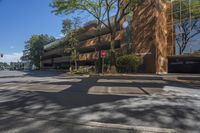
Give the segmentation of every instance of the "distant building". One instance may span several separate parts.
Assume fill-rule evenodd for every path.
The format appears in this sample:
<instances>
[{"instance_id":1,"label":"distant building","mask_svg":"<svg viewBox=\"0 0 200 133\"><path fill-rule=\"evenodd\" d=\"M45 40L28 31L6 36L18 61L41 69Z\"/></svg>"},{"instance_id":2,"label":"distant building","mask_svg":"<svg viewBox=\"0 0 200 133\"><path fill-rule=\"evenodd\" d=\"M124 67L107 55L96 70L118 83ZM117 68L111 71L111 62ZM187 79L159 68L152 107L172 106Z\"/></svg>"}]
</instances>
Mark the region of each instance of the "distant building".
<instances>
[{"instance_id":1,"label":"distant building","mask_svg":"<svg viewBox=\"0 0 200 133\"><path fill-rule=\"evenodd\" d=\"M22 61L24 71L25 70L31 70L32 69L32 65L30 60L25 60L27 61Z\"/></svg>"},{"instance_id":2,"label":"distant building","mask_svg":"<svg viewBox=\"0 0 200 133\"><path fill-rule=\"evenodd\" d=\"M23 70L24 66L25 65L21 62L11 62L10 65L10 69L13 70Z\"/></svg>"}]
</instances>

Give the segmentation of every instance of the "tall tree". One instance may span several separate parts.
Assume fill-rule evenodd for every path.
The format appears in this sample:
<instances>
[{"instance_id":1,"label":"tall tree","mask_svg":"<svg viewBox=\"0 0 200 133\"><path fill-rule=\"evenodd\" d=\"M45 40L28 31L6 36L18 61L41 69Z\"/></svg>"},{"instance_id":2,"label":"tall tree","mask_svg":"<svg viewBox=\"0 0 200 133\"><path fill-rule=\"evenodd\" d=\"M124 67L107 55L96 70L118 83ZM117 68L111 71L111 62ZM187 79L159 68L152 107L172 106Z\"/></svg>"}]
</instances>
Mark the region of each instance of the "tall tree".
<instances>
[{"instance_id":1,"label":"tall tree","mask_svg":"<svg viewBox=\"0 0 200 133\"><path fill-rule=\"evenodd\" d=\"M61 31L64 35L65 36L66 36L71 32L72 28L72 20L68 19L64 20L63 19L62 26L62 30Z\"/></svg>"},{"instance_id":2,"label":"tall tree","mask_svg":"<svg viewBox=\"0 0 200 133\"><path fill-rule=\"evenodd\" d=\"M78 41L77 40L75 35L74 32L70 32L68 36L67 37L67 42L70 48L71 52L71 57L72 61L74 61L75 66L75 70L79 69L78 68L77 59L78 61L79 56L77 51L77 47L76 49Z\"/></svg>"},{"instance_id":3,"label":"tall tree","mask_svg":"<svg viewBox=\"0 0 200 133\"><path fill-rule=\"evenodd\" d=\"M78 67L77 62L79 56L78 55L77 47L78 41L76 36L76 32L80 27L80 18L78 17L74 17L73 20L68 19L64 20L63 19L63 24L62 28L63 27L61 31L65 36L66 43L63 43L69 47L69 52L70 50L71 52L71 58L73 61L75 65L75 69L76 71ZM66 49L67 50L68 52L68 49Z\"/></svg>"},{"instance_id":4,"label":"tall tree","mask_svg":"<svg viewBox=\"0 0 200 133\"><path fill-rule=\"evenodd\" d=\"M115 62L116 64L115 55L115 41L118 29L120 28L120 23L124 18L127 15L131 12L133 7L137 5L139 3L143 2L143 0L53 0L52 3L52 7L56 10L52 11L58 14L66 14L66 15L81 11L81 12L86 13L92 16L102 25L110 31L111 37L111 44L110 42L111 47L110 54L111 54L110 65L110 69L114 72L116 71Z\"/></svg>"},{"instance_id":5,"label":"tall tree","mask_svg":"<svg viewBox=\"0 0 200 133\"><path fill-rule=\"evenodd\" d=\"M200 1L198 0L186 0L188 1L182 0L175 0L173 4L174 6L174 16L176 24L176 33L177 31L176 40L177 44L179 48L179 54L182 55L186 48L191 42L190 42L192 39L193 38L199 34L200 34L200 9L199 11L200 5Z\"/></svg>"},{"instance_id":6,"label":"tall tree","mask_svg":"<svg viewBox=\"0 0 200 133\"><path fill-rule=\"evenodd\" d=\"M29 40L24 43L26 43L23 57L20 59L29 60L30 60L32 64L33 64L38 68L40 68L40 59L43 53L43 47L48 44L56 40L55 39L55 38L51 36L45 35L41 34L43 35L32 35L29 39Z\"/></svg>"}]
</instances>

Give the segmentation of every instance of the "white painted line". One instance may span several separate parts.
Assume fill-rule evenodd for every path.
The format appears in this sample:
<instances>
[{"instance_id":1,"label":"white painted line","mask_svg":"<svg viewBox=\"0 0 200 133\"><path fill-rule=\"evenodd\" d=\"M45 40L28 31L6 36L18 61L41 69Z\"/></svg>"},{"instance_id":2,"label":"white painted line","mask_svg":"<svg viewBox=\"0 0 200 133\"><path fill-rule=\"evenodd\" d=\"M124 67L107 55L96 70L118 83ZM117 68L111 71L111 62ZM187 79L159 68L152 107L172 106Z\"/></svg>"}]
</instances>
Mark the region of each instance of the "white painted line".
<instances>
[{"instance_id":1,"label":"white painted line","mask_svg":"<svg viewBox=\"0 0 200 133\"><path fill-rule=\"evenodd\" d=\"M163 84L168 82L161 80L129 80L115 79L100 79L96 82L101 83L159 83L159 84L163 83Z\"/></svg>"},{"instance_id":2,"label":"white painted line","mask_svg":"<svg viewBox=\"0 0 200 133\"><path fill-rule=\"evenodd\" d=\"M112 86L92 86L90 89L89 87L88 94L103 95L118 95L129 96L142 95L146 95L142 90L137 87L130 87L122 86L118 87Z\"/></svg>"},{"instance_id":3,"label":"white painted line","mask_svg":"<svg viewBox=\"0 0 200 133\"><path fill-rule=\"evenodd\" d=\"M114 79L100 79L96 82L101 83L132 83L134 81L130 80L126 80Z\"/></svg>"}]
</instances>

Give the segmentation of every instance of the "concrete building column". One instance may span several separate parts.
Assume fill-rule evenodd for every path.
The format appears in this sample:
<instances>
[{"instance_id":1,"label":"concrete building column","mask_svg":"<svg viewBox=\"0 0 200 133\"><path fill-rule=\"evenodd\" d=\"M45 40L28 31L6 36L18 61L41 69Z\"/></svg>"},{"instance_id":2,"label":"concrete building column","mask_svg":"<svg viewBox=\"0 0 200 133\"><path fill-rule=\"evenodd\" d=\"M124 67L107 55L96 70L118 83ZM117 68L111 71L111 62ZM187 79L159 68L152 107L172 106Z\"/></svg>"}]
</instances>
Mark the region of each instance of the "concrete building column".
<instances>
[{"instance_id":1,"label":"concrete building column","mask_svg":"<svg viewBox=\"0 0 200 133\"><path fill-rule=\"evenodd\" d=\"M134 9L134 13L132 26L134 38L133 41L133 52L138 55L140 55L143 59L144 66L145 66L144 71L148 73L166 74L168 71L168 61L167 57L174 54L174 49L175 41L172 42L172 38L173 34L172 27L170 22L171 18L170 19L171 4L166 2L164 2L161 0L145 0L145 2Z\"/></svg>"}]
</instances>

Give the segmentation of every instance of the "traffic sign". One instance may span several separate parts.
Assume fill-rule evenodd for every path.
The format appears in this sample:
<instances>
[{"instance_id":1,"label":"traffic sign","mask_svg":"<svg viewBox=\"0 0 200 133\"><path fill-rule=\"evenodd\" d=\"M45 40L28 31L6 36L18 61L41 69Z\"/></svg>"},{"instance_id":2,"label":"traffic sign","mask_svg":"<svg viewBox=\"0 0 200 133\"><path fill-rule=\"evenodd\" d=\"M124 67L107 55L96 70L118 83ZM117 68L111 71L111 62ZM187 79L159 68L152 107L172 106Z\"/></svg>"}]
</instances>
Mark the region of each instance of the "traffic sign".
<instances>
[{"instance_id":1,"label":"traffic sign","mask_svg":"<svg viewBox=\"0 0 200 133\"><path fill-rule=\"evenodd\" d=\"M102 50L101 53L101 58L105 58L107 55L107 51L106 50Z\"/></svg>"}]
</instances>

